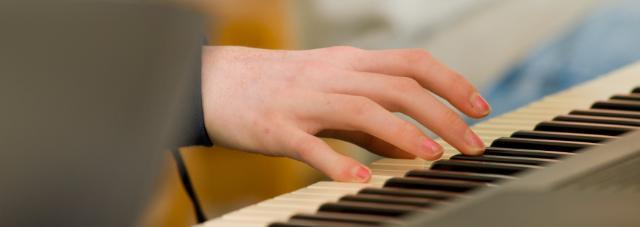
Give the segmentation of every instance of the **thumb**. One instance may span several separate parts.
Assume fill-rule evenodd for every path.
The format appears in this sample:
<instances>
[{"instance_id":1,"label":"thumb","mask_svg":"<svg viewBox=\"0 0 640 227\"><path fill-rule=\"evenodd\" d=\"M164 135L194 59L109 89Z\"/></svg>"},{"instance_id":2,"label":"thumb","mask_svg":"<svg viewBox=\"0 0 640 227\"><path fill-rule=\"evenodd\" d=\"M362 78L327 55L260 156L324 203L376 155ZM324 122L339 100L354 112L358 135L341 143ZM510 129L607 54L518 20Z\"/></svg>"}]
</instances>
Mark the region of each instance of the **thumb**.
<instances>
[{"instance_id":1,"label":"thumb","mask_svg":"<svg viewBox=\"0 0 640 227\"><path fill-rule=\"evenodd\" d=\"M368 182L371 177L371 172L366 166L351 158L336 152L321 139L302 131L298 131L289 135L288 138L291 138L288 150L295 154L294 158L302 161L317 169L336 181L349 182L357 182L361 183Z\"/></svg>"}]
</instances>

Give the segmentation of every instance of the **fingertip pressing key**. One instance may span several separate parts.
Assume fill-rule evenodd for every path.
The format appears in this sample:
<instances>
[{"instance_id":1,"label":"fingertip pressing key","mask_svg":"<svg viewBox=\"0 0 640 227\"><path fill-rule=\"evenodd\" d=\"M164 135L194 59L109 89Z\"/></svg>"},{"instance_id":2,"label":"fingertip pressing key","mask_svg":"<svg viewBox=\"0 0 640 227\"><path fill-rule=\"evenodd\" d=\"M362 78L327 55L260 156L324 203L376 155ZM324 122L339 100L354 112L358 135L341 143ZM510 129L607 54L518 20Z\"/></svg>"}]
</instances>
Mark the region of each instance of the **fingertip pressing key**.
<instances>
[{"instance_id":1,"label":"fingertip pressing key","mask_svg":"<svg viewBox=\"0 0 640 227\"><path fill-rule=\"evenodd\" d=\"M439 144L432 140L426 137L422 137L421 139L420 137L422 147L423 149L423 153L426 154L421 156L421 157L428 160L433 160L437 159L441 156L443 152L443 148Z\"/></svg>"},{"instance_id":2,"label":"fingertip pressing key","mask_svg":"<svg viewBox=\"0 0 640 227\"><path fill-rule=\"evenodd\" d=\"M470 129L467 129L464 136L465 140L467 144L467 151L462 153L464 153L468 155L480 155L484 151L485 145L484 143L478 135Z\"/></svg>"},{"instance_id":3,"label":"fingertip pressing key","mask_svg":"<svg viewBox=\"0 0 640 227\"><path fill-rule=\"evenodd\" d=\"M352 174L355 178L355 182L362 182L360 183L368 182L371 176L371 172L368 168L361 166L356 166L358 167L354 167L352 171Z\"/></svg>"}]
</instances>

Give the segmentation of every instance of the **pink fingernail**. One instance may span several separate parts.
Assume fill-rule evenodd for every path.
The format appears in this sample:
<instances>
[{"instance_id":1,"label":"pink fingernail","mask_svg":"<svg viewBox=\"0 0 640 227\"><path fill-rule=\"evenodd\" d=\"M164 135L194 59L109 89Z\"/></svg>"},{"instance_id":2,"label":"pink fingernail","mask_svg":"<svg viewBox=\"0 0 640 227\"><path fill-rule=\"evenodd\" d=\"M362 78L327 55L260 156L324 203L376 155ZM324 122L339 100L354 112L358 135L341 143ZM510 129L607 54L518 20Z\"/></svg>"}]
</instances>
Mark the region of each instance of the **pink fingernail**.
<instances>
[{"instance_id":1,"label":"pink fingernail","mask_svg":"<svg viewBox=\"0 0 640 227\"><path fill-rule=\"evenodd\" d=\"M467 129L464 136L466 142L469 147L469 153L474 155L478 155L482 153L485 147L484 143L478 135L474 133L471 129Z\"/></svg>"},{"instance_id":2,"label":"pink fingernail","mask_svg":"<svg viewBox=\"0 0 640 227\"><path fill-rule=\"evenodd\" d=\"M371 174L370 170L364 167L360 166L359 166L355 168L355 175L361 183L362 182L367 182L369 179L371 175Z\"/></svg>"},{"instance_id":3,"label":"pink fingernail","mask_svg":"<svg viewBox=\"0 0 640 227\"><path fill-rule=\"evenodd\" d=\"M442 153L443 152L443 148L439 144L432 140L428 138L424 137L425 138L421 138L423 149L428 155L427 159L435 159L439 157Z\"/></svg>"},{"instance_id":4,"label":"pink fingernail","mask_svg":"<svg viewBox=\"0 0 640 227\"><path fill-rule=\"evenodd\" d=\"M478 93L476 91L471 97L471 104L475 111L483 115L487 115L491 112L491 108L487 101Z\"/></svg>"}]
</instances>

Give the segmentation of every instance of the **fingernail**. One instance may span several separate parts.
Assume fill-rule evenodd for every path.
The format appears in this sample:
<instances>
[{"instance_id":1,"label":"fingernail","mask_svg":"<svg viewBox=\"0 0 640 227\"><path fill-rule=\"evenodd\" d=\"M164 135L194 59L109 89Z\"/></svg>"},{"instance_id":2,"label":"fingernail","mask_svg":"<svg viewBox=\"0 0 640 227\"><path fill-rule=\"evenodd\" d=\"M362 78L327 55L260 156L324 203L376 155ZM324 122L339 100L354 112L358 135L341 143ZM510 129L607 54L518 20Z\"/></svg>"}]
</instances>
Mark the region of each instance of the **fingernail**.
<instances>
[{"instance_id":1,"label":"fingernail","mask_svg":"<svg viewBox=\"0 0 640 227\"><path fill-rule=\"evenodd\" d=\"M491 112L491 108L487 101L477 92L471 96L471 104L474 110L479 113L483 115L487 115Z\"/></svg>"},{"instance_id":2,"label":"fingernail","mask_svg":"<svg viewBox=\"0 0 640 227\"><path fill-rule=\"evenodd\" d=\"M465 140L469 147L469 154L476 155L478 155L482 153L485 147L484 143L483 142L478 135L474 133L471 129L467 129L465 133Z\"/></svg>"},{"instance_id":3,"label":"fingernail","mask_svg":"<svg viewBox=\"0 0 640 227\"><path fill-rule=\"evenodd\" d=\"M438 158L442 153L443 152L443 148L437 143L429 138L423 137L422 139L421 137L421 142L423 149L427 155L426 157L422 156L425 158L431 160Z\"/></svg>"},{"instance_id":4,"label":"fingernail","mask_svg":"<svg viewBox=\"0 0 640 227\"><path fill-rule=\"evenodd\" d=\"M371 174L370 170L364 167L360 166L354 168L354 174L356 178L357 178L359 182L367 182L369 179L371 175Z\"/></svg>"}]
</instances>

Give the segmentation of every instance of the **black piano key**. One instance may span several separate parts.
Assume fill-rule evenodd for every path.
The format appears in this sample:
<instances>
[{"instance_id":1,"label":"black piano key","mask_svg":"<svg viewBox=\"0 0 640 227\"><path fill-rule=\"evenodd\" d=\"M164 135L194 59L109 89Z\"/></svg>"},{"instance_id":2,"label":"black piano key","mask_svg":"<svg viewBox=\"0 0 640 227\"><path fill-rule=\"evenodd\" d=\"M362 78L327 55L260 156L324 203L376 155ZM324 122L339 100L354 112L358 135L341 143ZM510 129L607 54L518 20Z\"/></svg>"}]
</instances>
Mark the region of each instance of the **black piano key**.
<instances>
[{"instance_id":1,"label":"black piano key","mask_svg":"<svg viewBox=\"0 0 640 227\"><path fill-rule=\"evenodd\" d=\"M268 227L312 227L312 225L308 224L299 224L284 222L273 222L268 225Z\"/></svg>"},{"instance_id":2,"label":"black piano key","mask_svg":"<svg viewBox=\"0 0 640 227\"><path fill-rule=\"evenodd\" d=\"M456 180L440 179L432 179L413 177L395 177L387 180L384 185L386 187L392 187L407 188L416 189L439 190L453 192L467 192L478 188L484 186L490 185L490 184L478 182Z\"/></svg>"},{"instance_id":3,"label":"black piano key","mask_svg":"<svg viewBox=\"0 0 640 227\"><path fill-rule=\"evenodd\" d=\"M594 103L591 107L591 108L596 109L608 109L617 110L636 111L640 111L640 102L636 101L618 100L609 100L607 101L598 101Z\"/></svg>"},{"instance_id":4,"label":"black piano key","mask_svg":"<svg viewBox=\"0 0 640 227\"><path fill-rule=\"evenodd\" d=\"M596 143L600 143L604 142L608 140L617 138L618 137L601 135L587 134L571 133L561 132L539 131L524 130L520 130L513 133L510 137L519 138L542 139L557 140L570 141L585 142Z\"/></svg>"},{"instance_id":5,"label":"black piano key","mask_svg":"<svg viewBox=\"0 0 640 227\"><path fill-rule=\"evenodd\" d=\"M633 93L640 93L640 87L637 87L633 89L632 92Z\"/></svg>"},{"instance_id":6,"label":"black piano key","mask_svg":"<svg viewBox=\"0 0 640 227\"><path fill-rule=\"evenodd\" d=\"M431 168L437 170L445 170L454 171L469 172L491 174L507 175L511 175L519 173L526 170L535 169L540 168L536 166L520 165L512 164L496 163L492 163L473 161L447 160L440 160L433 163Z\"/></svg>"},{"instance_id":7,"label":"black piano key","mask_svg":"<svg viewBox=\"0 0 640 227\"><path fill-rule=\"evenodd\" d=\"M489 155L504 156L527 157L545 159L560 159L569 156L574 155L571 153L551 151L536 150L530 149L523 149L505 148L491 147L487 147L483 153Z\"/></svg>"},{"instance_id":8,"label":"black piano key","mask_svg":"<svg viewBox=\"0 0 640 227\"><path fill-rule=\"evenodd\" d=\"M570 141L548 140L537 139L519 138L503 137L496 139L492 142L491 147L497 147L510 148L523 149L546 150L555 151L570 152L574 152L584 148L590 147L599 144L595 143L578 142Z\"/></svg>"},{"instance_id":9,"label":"black piano key","mask_svg":"<svg viewBox=\"0 0 640 227\"><path fill-rule=\"evenodd\" d=\"M636 127L617 125L613 125L590 123L571 122L559 121L544 121L537 124L534 130L539 131L546 131L565 132L587 134L592 134L614 136L619 136L625 133L630 132L637 129Z\"/></svg>"},{"instance_id":10,"label":"black piano key","mask_svg":"<svg viewBox=\"0 0 640 227\"><path fill-rule=\"evenodd\" d=\"M290 220L286 222L276 222L269 224L269 227L335 227L365 227L380 226L378 225L357 224L341 222L337 221L317 220Z\"/></svg>"},{"instance_id":11,"label":"black piano key","mask_svg":"<svg viewBox=\"0 0 640 227\"><path fill-rule=\"evenodd\" d=\"M445 171L439 170L418 169L409 171L405 176L410 177L436 178L443 179L448 179L461 180L483 182L492 183L504 180L516 179L509 176L489 174L472 173L468 172Z\"/></svg>"},{"instance_id":12,"label":"black piano key","mask_svg":"<svg viewBox=\"0 0 640 227\"><path fill-rule=\"evenodd\" d=\"M341 201L337 202L333 202L322 204L318 210L320 212L327 212L350 213L360 214L377 215L394 217L398 217L406 214L410 212L415 211L422 208L417 206L399 205L395 205L380 203L362 202Z\"/></svg>"},{"instance_id":13,"label":"black piano key","mask_svg":"<svg viewBox=\"0 0 640 227\"><path fill-rule=\"evenodd\" d=\"M640 113L633 111L610 110L601 109L585 109L581 110L574 110L569 113L569 114L574 115L582 115L595 116L614 117L623 118L640 119Z\"/></svg>"},{"instance_id":14,"label":"black piano key","mask_svg":"<svg viewBox=\"0 0 640 227\"><path fill-rule=\"evenodd\" d=\"M367 215L361 214L338 213L336 212L320 212L313 214L296 214L290 217L290 220L308 220L329 221L349 223L356 224L375 225L390 224L402 224L401 220L394 218L386 216Z\"/></svg>"},{"instance_id":15,"label":"black piano key","mask_svg":"<svg viewBox=\"0 0 640 227\"><path fill-rule=\"evenodd\" d=\"M636 94L618 94L611 97L610 99L615 100L623 100L636 101L640 101L640 93Z\"/></svg>"},{"instance_id":16,"label":"black piano key","mask_svg":"<svg viewBox=\"0 0 640 227\"><path fill-rule=\"evenodd\" d=\"M620 125L638 127L640 126L640 119L617 118L613 117L590 116L576 115L561 115L552 119L556 121L583 122L588 123L608 124L615 125Z\"/></svg>"},{"instance_id":17,"label":"black piano key","mask_svg":"<svg viewBox=\"0 0 640 227\"><path fill-rule=\"evenodd\" d=\"M367 202L380 203L388 204L405 205L424 207L430 207L434 206L438 201L433 199L417 198L413 197L413 198L393 196L389 195L383 195L361 194L357 194L355 195L346 195L340 198L339 201Z\"/></svg>"},{"instance_id":18,"label":"black piano key","mask_svg":"<svg viewBox=\"0 0 640 227\"><path fill-rule=\"evenodd\" d=\"M358 193L359 194L388 195L406 197L412 197L425 198L437 200L449 200L458 197L462 195L459 193L441 191L433 190L425 190L411 189L390 187L376 188L372 188L368 187L370 188L365 188L360 190Z\"/></svg>"},{"instance_id":19,"label":"black piano key","mask_svg":"<svg viewBox=\"0 0 640 227\"><path fill-rule=\"evenodd\" d=\"M506 157L489 155L475 156L469 156L460 154L456 154L449 159L454 160L478 161L484 162L488 162L503 163L511 164L534 165L543 165L548 164L555 161L554 160L544 159L531 158L517 157Z\"/></svg>"}]
</instances>

